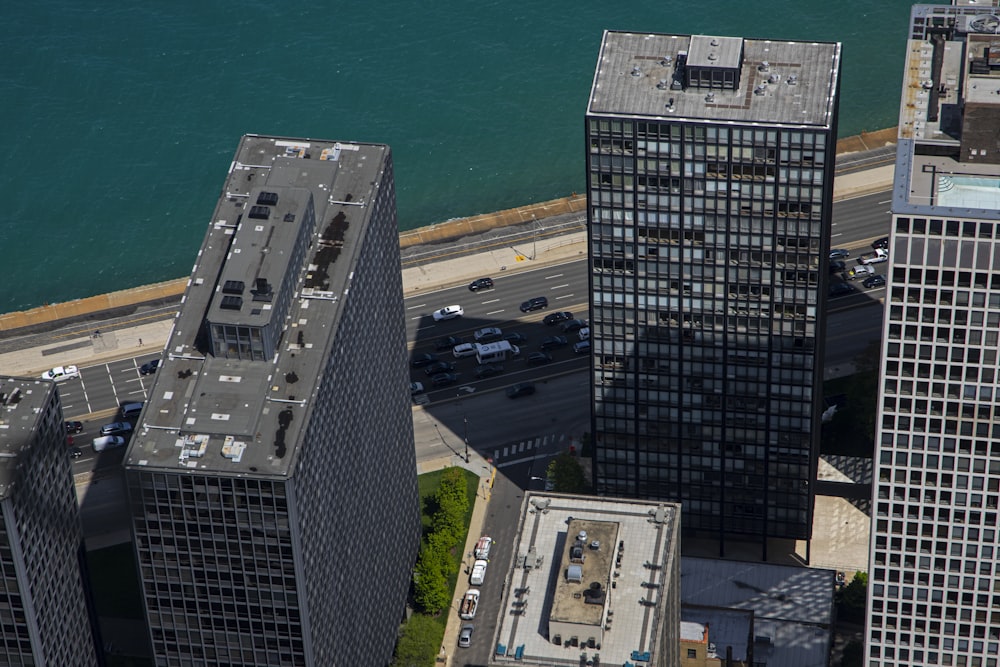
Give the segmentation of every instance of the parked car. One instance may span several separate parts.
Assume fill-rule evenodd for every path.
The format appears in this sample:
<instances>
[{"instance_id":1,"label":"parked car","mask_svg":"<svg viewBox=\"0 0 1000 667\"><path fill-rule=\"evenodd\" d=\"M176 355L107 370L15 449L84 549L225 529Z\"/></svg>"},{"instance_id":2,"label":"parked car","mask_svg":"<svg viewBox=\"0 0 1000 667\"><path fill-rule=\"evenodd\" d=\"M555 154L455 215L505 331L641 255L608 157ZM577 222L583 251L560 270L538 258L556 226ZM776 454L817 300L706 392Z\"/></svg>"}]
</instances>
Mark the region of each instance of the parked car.
<instances>
[{"instance_id":1,"label":"parked car","mask_svg":"<svg viewBox=\"0 0 1000 667\"><path fill-rule=\"evenodd\" d=\"M455 371L455 366L453 363L444 361L436 361L425 367L425 373L429 376L433 376L442 373L449 373Z\"/></svg>"},{"instance_id":2,"label":"parked car","mask_svg":"<svg viewBox=\"0 0 1000 667\"><path fill-rule=\"evenodd\" d=\"M477 351L476 345L472 343L462 343L455 346L452 351L454 358L460 358L467 357L476 355Z\"/></svg>"},{"instance_id":3,"label":"parked car","mask_svg":"<svg viewBox=\"0 0 1000 667\"><path fill-rule=\"evenodd\" d=\"M76 446L74 446L69 448L69 456L74 459L82 457L83 452L81 448Z\"/></svg>"},{"instance_id":4,"label":"parked car","mask_svg":"<svg viewBox=\"0 0 1000 667\"><path fill-rule=\"evenodd\" d=\"M561 328L563 333L573 333L587 327L587 321L580 319L573 319L564 323Z\"/></svg>"},{"instance_id":5,"label":"parked car","mask_svg":"<svg viewBox=\"0 0 1000 667\"><path fill-rule=\"evenodd\" d=\"M441 373L431 377L430 382L436 387L441 387L453 384L458 381L458 375L454 373Z\"/></svg>"},{"instance_id":6,"label":"parked car","mask_svg":"<svg viewBox=\"0 0 1000 667\"><path fill-rule=\"evenodd\" d=\"M439 360L435 354L427 353L420 353L414 355L411 360L411 367L416 368L425 367Z\"/></svg>"},{"instance_id":7,"label":"parked car","mask_svg":"<svg viewBox=\"0 0 1000 667\"><path fill-rule=\"evenodd\" d=\"M130 402L121 405L120 410L122 418L126 420L137 419L141 413L144 406L144 402Z\"/></svg>"},{"instance_id":8,"label":"parked car","mask_svg":"<svg viewBox=\"0 0 1000 667\"><path fill-rule=\"evenodd\" d=\"M852 280L869 277L875 274L875 268L870 265L866 265L862 264L851 268L846 274L845 279Z\"/></svg>"},{"instance_id":9,"label":"parked car","mask_svg":"<svg viewBox=\"0 0 1000 667\"><path fill-rule=\"evenodd\" d=\"M488 561L483 559L476 559L474 562L470 577L470 585L477 586L484 584L486 569L487 571Z\"/></svg>"},{"instance_id":10,"label":"parked car","mask_svg":"<svg viewBox=\"0 0 1000 667\"><path fill-rule=\"evenodd\" d=\"M461 619L466 620L471 620L475 617L478 607L480 592L478 589L469 589L460 603L460 607L459 614Z\"/></svg>"},{"instance_id":11,"label":"parked car","mask_svg":"<svg viewBox=\"0 0 1000 667\"><path fill-rule=\"evenodd\" d=\"M511 332L504 335L503 339L513 344L519 345L528 341L527 337L522 334L518 332Z\"/></svg>"},{"instance_id":12,"label":"parked car","mask_svg":"<svg viewBox=\"0 0 1000 667\"><path fill-rule=\"evenodd\" d=\"M55 382L59 382L79 377L79 370L77 366L73 365L66 365L68 366L55 367L45 372L41 375L41 379L46 380L50 380Z\"/></svg>"},{"instance_id":13,"label":"parked car","mask_svg":"<svg viewBox=\"0 0 1000 667\"><path fill-rule=\"evenodd\" d=\"M64 423L67 434L74 434L82 432L84 427L83 423L79 421L65 421Z\"/></svg>"},{"instance_id":14,"label":"parked car","mask_svg":"<svg viewBox=\"0 0 1000 667\"><path fill-rule=\"evenodd\" d=\"M845 262L840 260L831 260L829 263L829 269L830 273L838 273L846 271L847 267Z\"/></svg>"},{"instance_id":15,"label":"parked car","mask_svg":"<svg viewBox=\"0 0 1000 667\"><path fill-rule=\"evenodd\" d=\"M830 285L829 292L829 298L836 298L848 295L855 292L856 288L849 283L839 282Z\"/></svg>"},{"instance_id":16,"label":"parked car","mask_svg":"<svg viewBox=\"0 0 1000 667\"><path fill-rule=\"evenodd\" d=\"M551 336L545 338L540 345L540 349L544 351L567 345L568 341L566 336Z\"/></svg>"},{"instance_id":17,"label":"parked car","mask_svg":"<svg viewBox=\"0 0 1000 667\"><path fill-rule=\"evenodd\" d=\"M439 322L453 319L464 315L464 309L459 305L450 305L452 306L447 306L436 311L432 314L434 320Z\"/></svg>"},{"instance_id":18,"label":"parked car","mask_svg":"<svg viewBox=\"0 0 1000 667\"><path fill-rule=\"evenodd\" d=\"M540 297L535 297L524 302L520 306L520 312L529 312L546 308L548 307L548 302L547 297L542 296Z\"/></svg>"},{"instance_id":19,"label":"parked car","mask_svg":"<svg viewBox=\"0 0 1000 667\"><path fill-rule=\"evenodd\" d=\"M447 336L438 339L435 343L435 348L437 351L450 350L465 341L461 338L456 336Z\"/></svg>"},{"instance_id":20,"label":"parked car","mask_svg":"<svg viewBox=\"0 0 1000 667\"><path fill-rule=\"evenodd\" d=\"M590 336L590 327L584 327L578 331L578 340L583 341L589 340Z\"/></svg>"},{"instance_id":21,"label":"parked car","mask_svg":"<svg viewBox=\"0 0 1000 667\"><path fill-rule=\"evenodd\" d=\"M461 627L460 633L458 639L458 646L462 648L467 648L471 646L471 638L474 630L474 626L470 624L466 624Z\"/></svg>"},{"instance_id":22,"label":"parked car","mask_svg":"<svg viewBox=\"0 0 1000 667\"><path fill-rule=\"evenodd\" d=\"M484 344L501 340L503 336L502 330L496 327L485 327L475 331L473 335L475 342Z\"/></svg>"},{"instance_id":23,"label":"parked car","mask_svg":"<svg viewBox=\"0 0 1000 667\"><path fill-rule=\"evenodd\" d=\"M415 396L423 393L425 389L423 384L420 382L411 382L410 384L411 392L411 396Z\"/></svg>"},{"instance_id":24,"label":"parked car","mask_svg":"<svg viewBox=\"0 0 1000 667\"><path fill-rule=\"evenodd\" d=\"M469 286L469 290L475 292L484 289L490 289L494 287L494 284L492 279L488 277L483 277L472 281Z\"/></svg>"},{"instance_id":25,"label":"parked car","mask_svg":"<svg viewBox=\"0 0 1000 667\"><path fill-rule=\"evenodd\" d=\"M881 249L888 249L889 245L889 237L887 236L878 239L871 243L871 247L876 250Z\"/></svg>"},{"instance_id":26,"label":"parked car","mask_svg":"<svg viewBox=\"0 0 1000 667\"><path fill-rule=\"evenodd\" d=\"M490 536L481 536L474 547L474 557L477 559L488 559L493 541Z\"/></svg>"},{"instance_id":27,"label":"parked car","mask_svg":"<svg viewBox=\"0 0 1000 667\"><path fill-rule=\"evenodd\" d=\"M829 260L842 260L850 257L850 251L846 249L832 249L829 254Z\"/></svg>"},{"instance_id":28,"label":"parked car","mask_svg":"<svg viewBox=\"0 0 1000 667\"><path fill-rule=\"evenodd\" d=\"M147 362L141 365L139 370L140 374L144 376L155 373L158 368L160 363L160 359L158 358Z\"/></svg>"},{"instance_id":29,"label":"parked car","mask_svg":"<svg viewBox=\"0 0 1000 667\"><path fill-rule=\"evenodd\" d=\"M503 365L497 364L486 364L477 366L475 373L477 378L482 379L488 378L502 373L504 369Z\"/></svg>"},{"instance_id":30,"label":"parked car","mask_svg":"<svg viewBox=\"0 0 1000 667\"><path fill-rule=\"evenodd\" d=\"M535 386L533 382L522 382L509 386L506 390L506 394L508 398L517 398L523 396L531 395L535 393Z\"/></svg>"},{"instance_id":31,"label":"parked car","mask_svg":"<svg viewBox=\"0 0 1000 667\"><path fill-rule=\"evenodd\" d=\"M590 352L591 345L589 340L584 340L578 342L574 344L572 348L574 353L581 354Z\"/></svg>"},{"instance_id":32,"label":"parked car","mask_svg":"<svg viewBox=\"0 0 1000 667\"><path fill-rule=\"evenodd\" d=\"M542 365L551 362L553 359L551 355L545 352L533 352L528 355L526 360L529 365Z\"/></svg>"},{"instance_id":33,"label":"parked car","mask_svg":"<svg viewBox=\"0 0 1000 667\"><path fill-rule=\"evenodd\" d=\"M543 319L543 323L547 325L554 325L569 320L573 320L573 313L566 311L558 311L545 316Z\"/></svg>"},{"instance_id":34,"label":"parked car","mask_svg":"<svg viewBox=\"0 0 1000 667\"><path fill-rule=\"evenodd\" d=\"M103 425L100 430L101 436L118 435L126 435L130 434L133 428L132 424L128 422L114 422Z\"/></svg>"},{"instance_id":35,"label":"parked car","mask_svg":"<svg viewBox=\"0 0 1000 667\"><path fill-rule=\"evenodd\" d=\"M862 283L864 287L869 289L872 288L885 286L886 280L884 276L880 274L876 274L869 277L865 279Z\"/></svg>"}]
</instances>

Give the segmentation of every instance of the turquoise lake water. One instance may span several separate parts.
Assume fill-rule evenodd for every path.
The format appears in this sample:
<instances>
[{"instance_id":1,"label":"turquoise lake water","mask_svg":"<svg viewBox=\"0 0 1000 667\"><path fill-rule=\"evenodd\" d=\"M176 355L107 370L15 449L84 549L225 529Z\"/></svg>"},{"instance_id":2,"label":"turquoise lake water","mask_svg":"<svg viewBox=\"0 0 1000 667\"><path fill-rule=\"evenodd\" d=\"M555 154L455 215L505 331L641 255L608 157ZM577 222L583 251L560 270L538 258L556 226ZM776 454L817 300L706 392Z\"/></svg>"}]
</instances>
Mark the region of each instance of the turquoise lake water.
<instances>
[{"instance_id":1,"label":"turquoise lake water","mask_svg":"<svg viewBox=\"0 0 1000 667\"><path fill-rule=\"evenodd\" d=\"M638 0L625 4L594 0L535 2L409 2L390 0L374 3L173 2L164 4L42 0L8 7L0 31L5 56L0 69L0 126L6 139L6 157L0 170L0 259L7 275L0 290L0 313L186 276L189 272L240 136L253 133L389 143L394 153L400 225L403 230L583 191L583 118L603 29L726 35L844 43L840 136L896 125L910 2L894 0L732 2L724 0L701 3Z\"/></svg>"}]
</instances>

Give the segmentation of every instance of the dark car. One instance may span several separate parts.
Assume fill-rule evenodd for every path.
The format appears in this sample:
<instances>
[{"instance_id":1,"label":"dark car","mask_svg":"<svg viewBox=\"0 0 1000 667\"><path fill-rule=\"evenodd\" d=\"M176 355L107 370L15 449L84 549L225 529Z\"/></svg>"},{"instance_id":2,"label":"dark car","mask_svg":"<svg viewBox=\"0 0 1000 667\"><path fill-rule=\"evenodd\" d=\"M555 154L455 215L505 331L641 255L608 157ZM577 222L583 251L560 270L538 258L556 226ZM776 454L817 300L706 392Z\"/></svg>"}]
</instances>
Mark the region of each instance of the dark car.
<instances>
[{"instance_id":1,"label":"dark car","mask_svg":"<svg viewBox=\"0 0 1000 667\"><path fill-rule=\"evenodd\" d=\"M855 292L856 288L851 284L841 282L830 284L829 293L829 298L835 298L845 296Z\"/></svg>"},{"instance_id":2,"label":"dark car","mask_svg":"<svg viewBox=\"0 0 1000 667\"><path fill-rule=\"evenodd\" d=\"M482 289L490 289L494 287L493 279L486 277L475 279L469 286L469 290L474 292L478 291Z\"/></svg>"},{"instance_id":3,"label":"dark car","mask_svg":"<svg viewBox=\"0 0 1000 667\"><path fill-rule=\"evenodd\" d=\"M82 432L84 427L82 422L78 421L65 421L64 423L67 434L73 434Z\"/></svg>"},{"instance_id":4,"label":"dark car","mask_svg":"<svg viewBox=\"0 0 1000 667\"><path fill-rule=\"evenodd\" d=\"M850 257L850 251L846 249L831 249L829 255L829 260L841 260Z\"/></svg>"},{"instance_id":5,"label":"dark car","mask_svg":"<svg viewBox=\"0 0 1000 667\"><path fill-rule=\"evenodd\" d=\"M566 311L560 311L546 315L543 319L543 323L547 325L553 325L573 319L573 313Z\"/></svg>"},{"instance_id":6,"label":"dark car","mask_svg":"<svg viewBox=\"0 0 1000 667\"><path fill-rule=\"evenodd\" d=\"M831 260L829 264L829 269L830 273L838 273L846 271L847 269L846 263L844 261L836 260Z\"/></svg>"},{"instance_id":7,"label":"dark car","mask_svg":"<svg viewBox=\"0 0 1000 667\"><path fill-rule=\"evenodd\" d=\"M101 436L106 436L129 435L133 428L132 424L128 422L112 422L101 427L100 432Z\"/></svg>"},{"instance_id":8,"label":"dark car","mask_svg":"<svg viewBox=\"0 0 1000 667\"><path fill-rule=\"evenodd\" d=\"M158 368L160 361L159 357L141 365L139 370L140 374L144 376L155 373Z\"/></svg>"},{"instance_id":9,"label":"dark car","mask_svg":"<svg viewBox=\"0 0 1000 667\"><path fill-rule=\"evenodd\" d=\"M512 332L504 335L503 339L513 344L522 344L528 341L527 337L520 333L516 332Z\"/></svg>"},{"instance_id":10,"label":"dark car","mask_svg":"<svg viewBox=\"0 0 1000 667\"><path fill-rule=\"evenodd\" d=\"M441 387L453 384L459 379L456 373L440 373L439 374L432 376L430 380L435 387Z\"/></svg>"},{"instance_id":11,"label":"dark car","mask_svg":"<svg viewBox=\"0 0 1000 667\"><path fill-rule=\"evenodd\" d=\"M528 355L526 360L529 365L542 365L551 362L553 359L551 355L545 352L533 352Z\"/></svg>"},{"instance_id":12,"label":"dark car","mask_svg":"<svg viewBox=\"0 0 1000 667\"><path fill-rule=\"evenodd\" d=\"M862 283L865 288L872 288L885 286L886 282L885 278L882 274L877 274L869 277L865 279Z\"/></svg>"},{"instance_id":13,"label":"dark car","mask_svg":"<svg viewBox=\"0 0 1000 667\"><path fill-rule=\"evenodd\" d=\"M444 361L436 361L426 366L425 372L428 376L432 376L443 373L449 373L455 371L455 365L452 363Z\"/></svg>"},{"instance_id":14,"label":"dark car","mask_svg":"<svg viewBox=\"0 0 1000 667\"><path fill-rule=\"evenodd\" d=\"M506 389L506 394L508 398L515 398L523 396L531 395L535 393L535 385L531 382L524 382L512 385Z\"/></svg>"},{"instance_id":15,"label":"dark car","mask_svg":"<svg viewBox=\"0 0 1000 667\"><path fill-rule=\"evenodd\" d=\"M455 346L465 342L462 338L455 336L446 336L448 337L439 338L435 343L435 349L439 351L446 350L452 350Z\"/></svg>"},{"instance_id":16,"label":"dark car","mask_svg":"<svg viewBox=\"0 0 1000 667\"><path fill-rule=\"evenodd\" d=\"M887 236L876 240L870 245L874 249L888 249L889 245L889 237Z\"/></svg>"},{"instance_id":17,"label":"dark car","mask_svg":"<svg viewBox=\"0 0 1000 667\"><path fill-rule=\"evenodd\" d=\"M541 351L547 350L568 345L568 339L564 336L550 336L543 340L540 346Z\"/></svg>"},{"instance_id":18,"label":"dark car","mask_svg":"<svg viewBox=\"0 0 1000 667\"><path fill-rule=\"evenodd\" d=\"M480 379L488 378L502 373L504 369L503 365L495 364L478 365L475 371L476 377Z\"/></svg>"},{"instance_id":19,"label":"dark car","mask_svg":"<svg viewBox=\"0 0 1000 667\"><path fill-rule=\"evenodd\" d=\"M590 352L591 346L590 340L585 340L577 342L573 345L573 349L574 353L581 354Z\"/></svg>"},{"instance_id":20,"label":"dark car","mask_svg":"<svg viewBox=\"0 0 1000 667\"><path fill-rule=\"evenodd\" d=\"M543 297L535 297L524 302L520 306L520 312L529 312L546 308L548 307L548 302L547 297L541 296Z\"/></svg>"},{"instance_id":21,"label":"dark car","mask_svg":"<svg viewBox=\"0 0 1000 667\"><path fill-rule=\"evenodd\" d=\"M587 326L587 322L585 320L577 319L573 319L564 323L561 328L562 332L567 333L574 333Z\"/></svg>"},{"instance_id":22,"label":"dark car","mask_svg":"<svg viewBox=\"0 0 1000 667\"><path fill-rule=\"evenodd\" d=\"M439 360L436 355L429 353L422 353L420 354L415 354L411 361L411 367L418 368L427 366Z\"/></svg>"},{"instance_id":23,"label":"dark car","mask_svg":"<svg viewBox=\"0 0 1000 667\"><path fill-rule=\"evenodd\" d=\"M73 446L68 449L70 457L75 459L81 457L83 453L80 447Z\"/></svg>"}]
</instances>

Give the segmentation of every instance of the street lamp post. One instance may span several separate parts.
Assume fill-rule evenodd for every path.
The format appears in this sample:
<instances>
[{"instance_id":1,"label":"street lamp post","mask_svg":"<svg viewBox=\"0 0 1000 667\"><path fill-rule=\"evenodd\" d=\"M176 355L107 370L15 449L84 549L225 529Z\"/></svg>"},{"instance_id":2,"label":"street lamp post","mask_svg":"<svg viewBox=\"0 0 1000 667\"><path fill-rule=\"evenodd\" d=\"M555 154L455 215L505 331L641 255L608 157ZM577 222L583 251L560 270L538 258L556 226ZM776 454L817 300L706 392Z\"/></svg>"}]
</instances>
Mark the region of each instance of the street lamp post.
<instances>
[{"instance_id":1,"label":"street lamp post","mask_svg":"<svg viewBox=\"0 0 1000 667\"><path fill-rule=\"evenodd\" d=\"M470 461L468 427L467 415L464 404L462 400L462 394L457 392L456 396L458 400L458 404L462 412L464 433L463 435L464 439L464 444L465 450L464 457L467 465Z\"/></svg>"}]
</instances>

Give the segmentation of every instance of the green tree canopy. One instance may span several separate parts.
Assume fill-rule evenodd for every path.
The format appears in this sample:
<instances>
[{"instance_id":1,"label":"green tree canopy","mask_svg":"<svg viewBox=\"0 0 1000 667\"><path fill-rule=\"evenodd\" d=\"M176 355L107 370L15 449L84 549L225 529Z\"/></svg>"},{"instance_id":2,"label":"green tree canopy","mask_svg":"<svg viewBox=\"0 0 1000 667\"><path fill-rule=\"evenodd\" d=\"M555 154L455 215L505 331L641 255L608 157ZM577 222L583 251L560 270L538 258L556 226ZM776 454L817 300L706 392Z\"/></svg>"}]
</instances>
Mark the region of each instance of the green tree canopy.
<instances>
[{"instance_id":1,"label":"green tree canopy","mask_svg":"<svg viewBox=\"0 0 1000 667\"><path fill-rule=\"evenodd\" d=\"M433 665L442 639L442 627L430 617L423 614L414 614L403 627L402 633L398 641L394 658L391 663L392 667L428 667Z\"/></svg>"},{"instance_id":2,"label":"green tree canopy","mask_svg":"<svg viewBox=\"0 0 1000 667\"><path fill-rule=\"evenodd\" d=\"M587 480L582 467L577 458L564 451L551 461L547 468L547 477L553 484L553 491L568 493L582 493L588 490Z\"/></svg>"}]
</instances>

